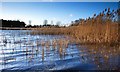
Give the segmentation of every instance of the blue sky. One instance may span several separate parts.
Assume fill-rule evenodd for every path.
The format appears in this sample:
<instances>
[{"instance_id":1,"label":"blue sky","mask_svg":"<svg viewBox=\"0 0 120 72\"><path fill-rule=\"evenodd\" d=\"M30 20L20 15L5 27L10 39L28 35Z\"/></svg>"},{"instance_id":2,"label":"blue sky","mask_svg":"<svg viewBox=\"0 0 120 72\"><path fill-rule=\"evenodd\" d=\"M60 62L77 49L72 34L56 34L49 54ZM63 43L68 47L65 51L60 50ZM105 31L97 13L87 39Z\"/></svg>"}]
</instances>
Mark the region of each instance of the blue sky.
<instances>
[{"instance_id":1,"label":"blue sky","mask_svg":"<svg viewBox=\"0 0 120 72\"><path fill-rule=\"evenodd\" d=\"M112 9L117 9L118 7L118 6L117 2L3 2L2 5L2 17L3 19L18 20L24 21L27 25L30 19L32 21L32 25L38 25L43 24L43 22L46 18L50 24L51 20L52 22L53 20L54 24L58 21L61 21L62 24L67 24L76 19L82 18L86 18L90 16L90 17L93 16L94 13L99 13L105 9L106 8L110 7Z\"/></svg>"},{"instance_id":2,"label":"blue sky","mask_svg":"<svg viewBox=\"0 0 120 72\"><path fill-rule=\"evenodd\" d=\"M118 2L120 0L0 0L3 2Z\"/></svg>"}]
</instances>

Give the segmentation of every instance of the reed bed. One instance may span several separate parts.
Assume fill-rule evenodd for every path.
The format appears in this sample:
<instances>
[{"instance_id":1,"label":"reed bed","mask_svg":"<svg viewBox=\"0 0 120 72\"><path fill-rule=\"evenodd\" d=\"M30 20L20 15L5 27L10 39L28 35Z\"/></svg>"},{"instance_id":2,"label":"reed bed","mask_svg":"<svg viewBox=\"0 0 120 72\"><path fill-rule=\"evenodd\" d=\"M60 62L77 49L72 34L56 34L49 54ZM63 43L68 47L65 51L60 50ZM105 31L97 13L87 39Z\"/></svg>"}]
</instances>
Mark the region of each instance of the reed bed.
<instances>
[{"instance_id":1,"label":"reed bed","mask_svg":"<svg viewBox=\"0 0 120 72\"><path fill-rule=\"evenodd\" d=\"M63 28L62 26L61 28L49 27L38 28L32 29L34 30L30 33L33 35L40 34L44 35L42 34L47 35L63 35L72 36L70 37L77 39L74 41L81 43L118 43L119 41L119 32L118 32L120 28L119 24L118 23L119 20L117 19L120 14L120 9L116 10L117 11L113 10L111 11L109 7L108 9L106 9L102 12L99 14L98 15L94 14L94 16L90 18L90 16L88 19L84 19L76 23L75 23L68 27Z\"/></svg>"},{"instance_id":2,"label":"reed bed","mask_svg":"<svg viewBox=\"0 0 120 72\"><path fill-rule=\"evenodd\" d=\"M71 37L71 39L72 37L74 41L80 43L118 43L119 37L118 39L119 35L118 28L118 24L112 24L108 25L111 27L108 29L106 29L107 25L106 24L104 25L84 25L74 26L66 28L42 28L36 29L30 33L33 35L39 34L46 35L66 35Z\"/></svg>"}]
</instances>

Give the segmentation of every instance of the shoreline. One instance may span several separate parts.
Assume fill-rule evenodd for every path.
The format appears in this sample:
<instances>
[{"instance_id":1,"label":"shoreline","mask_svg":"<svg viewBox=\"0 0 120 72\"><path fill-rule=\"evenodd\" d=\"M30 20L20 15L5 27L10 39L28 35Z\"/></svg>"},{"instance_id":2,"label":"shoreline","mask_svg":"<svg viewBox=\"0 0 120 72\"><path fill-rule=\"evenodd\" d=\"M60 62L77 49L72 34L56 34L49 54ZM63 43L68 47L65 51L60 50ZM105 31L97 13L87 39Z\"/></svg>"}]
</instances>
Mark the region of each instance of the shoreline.
<instances>
[{"instance_id":1,"label":"shoreline","mask_svg":"<svg viewBox=\"0 0 120 72\"><path fill-rule=\"evenodd\" d=\"M32 30L32 28L23 28L11 27L0 27L0 30Z\"/></svg>"},{"instance_id":2,"label":"shoreline","mask_svg":"<svg viewBox=\"0 0 120 72\"><path fill-rule=\"evenodd\" d=\"M103 31L103 32L99 32L102 33L100 35L96 34L96 32L94 32L95 34L92 34L93 32L88 32L88 33L84 35L85 34L80 33L78 29L80 29L81 29L81 31L85 30L83 28L82 30L80 25L80 28L78 28L78 26L76 27L62 28L19 28L13 27L15 28L11 27L0 27L0 30L34 30L29 34L34 35L66 35L70 36L74 38L76 43L83 44L81 45L88 44L103 44L107 45L105 44L113 46L114 45L119 44L119 43L117 37L114 35L116 34L112 34L110 37L109 35L109 41L107 38L107 42L104 36L103 38L104 35L105 37L104 32L105 34L107 33ZM98 28L97 28L96 31L100 29ZM84 28L87 26L82 26ZM74 29L76 31L74 34ZM116 38L117 40L113 39L114 38ZM113 29L115 28L111 29L111 32ZM111 38L110 39L111 36L113 37ZM102 37L102 39L99 38ZM102 26L105 27L107 26ZM113 27L115 26L110 26ZM95 29L94 27L93 29ZM104 30L106 30L105 28ZM76 34L77 33L79 34Z\"/></svg>"}]
</instances>

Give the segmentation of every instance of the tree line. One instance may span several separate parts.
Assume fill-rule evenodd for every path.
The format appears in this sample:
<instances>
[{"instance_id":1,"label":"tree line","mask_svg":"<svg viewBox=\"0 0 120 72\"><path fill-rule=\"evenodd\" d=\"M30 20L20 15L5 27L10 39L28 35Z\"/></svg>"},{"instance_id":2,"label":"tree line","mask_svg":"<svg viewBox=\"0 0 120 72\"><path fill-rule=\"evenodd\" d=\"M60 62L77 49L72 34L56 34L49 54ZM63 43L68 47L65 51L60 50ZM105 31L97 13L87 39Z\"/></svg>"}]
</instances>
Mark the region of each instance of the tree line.
<instances>
[{"instance_id":1,"label":"tree line","mask_svg":"<svg viewBox=\"0 0 120 72\"><path fill-rule=\"evenodd\" d=\"M57 27L56 28L62 27L63 26L55 25L48 24L38 25L32 25L34 26L30 25L26 25L23 21L15 20L6 20L0 19L0 27L19 27L32 28L36 28L47 27L51 27L49 28L53 27Z\"/></svg>"},{"instance_id":2,"label":"tree line","mask_svg":"<svg viewBox=\"0 0 120 72\"><path fill-rule=\"evenodd\" d=\"M25 27L26 24L24 22L17 20L5 20L1 19L0 21L2 24L0 27Z\"/></svg>"},{"instance_id":3,"label":"tree line","mask_svg":"<svg viewBox=\"0 0 120 72\"><path fill-rule=\"evenodd\" d=\"M47 27L52 28L53 27L58 28L63 27L58 25L45 24L43 25L32 25L34 26L30 25L26 25L26 28L38 28Z\"/></svg>"}]
</instances>

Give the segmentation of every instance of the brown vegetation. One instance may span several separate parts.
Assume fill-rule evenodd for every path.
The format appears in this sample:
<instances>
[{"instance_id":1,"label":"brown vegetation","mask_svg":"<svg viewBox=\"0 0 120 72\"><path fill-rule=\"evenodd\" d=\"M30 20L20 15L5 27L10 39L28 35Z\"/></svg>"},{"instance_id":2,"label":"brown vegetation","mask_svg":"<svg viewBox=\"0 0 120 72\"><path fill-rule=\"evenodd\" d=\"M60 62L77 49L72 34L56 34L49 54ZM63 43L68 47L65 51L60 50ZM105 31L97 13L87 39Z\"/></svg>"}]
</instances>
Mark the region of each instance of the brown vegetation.
<instances>
[{"instance_id":1,"label":"brown vegetation","mask_svg":"<svg viewBox=\"0 0 120 72\"><path fill-rule=\"evenodd\" d=\"M78 21L76 22L78 23L74 23L70 26L65 28L60 27L62 28L50 28L46 27L42 28L38 28L34 29L32 33L30 34L42 34L57 35L70 35L70 36L75 38L75 42L76 41L83 43L118 43L119 41L118 42L119 38L119 32L118 32L120 28L119 27L118 20L119 22L118 18L120 14L120 9L119 9L115 11L113 10L111 11L109 7L108 9L106 9L102 12L99 14L98 15L94 14L92 18L89 17L89 18L85 20L86 19L82 19Z\"/></svg>"}]
</instances>

